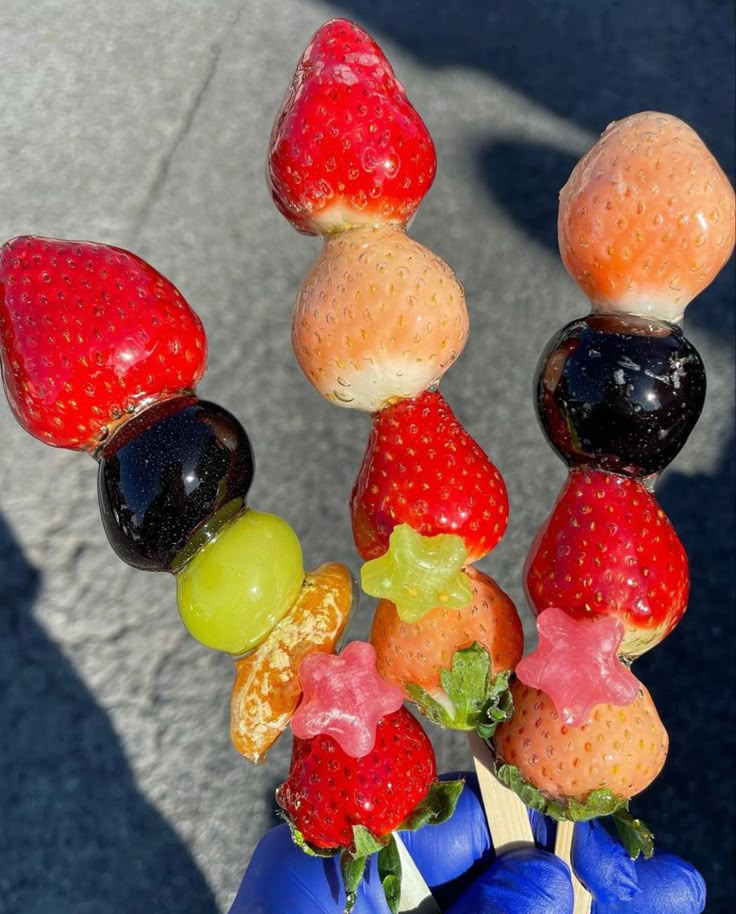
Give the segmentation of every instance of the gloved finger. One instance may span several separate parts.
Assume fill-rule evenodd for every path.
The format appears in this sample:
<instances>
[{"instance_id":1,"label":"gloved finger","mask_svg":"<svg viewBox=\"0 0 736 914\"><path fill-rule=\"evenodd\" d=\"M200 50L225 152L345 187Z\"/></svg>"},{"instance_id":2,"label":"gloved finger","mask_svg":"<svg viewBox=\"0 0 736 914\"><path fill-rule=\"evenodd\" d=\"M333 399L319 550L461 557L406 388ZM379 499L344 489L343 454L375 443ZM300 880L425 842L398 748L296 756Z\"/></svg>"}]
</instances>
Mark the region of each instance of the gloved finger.
<instances>
[{"instance_id":1,"label":"gloved finger","mask_svg":"<svg viewBox=\"0 0 736 914\"><path fill-rule=\"evenodd\" d=\"M611 903L631 900L639 891L635 864L620 841L611 835L597 819L575 824L571 857L574 870L581 883L586 887L599 903Z\"/></svg>"},{"instance_id":2,"label":"gloved finger","mask_svg":"<svg viewBox=\"0 0 736 914\"><path fill-rule=\"evenodd\" d=\"M294 844L286 824L270 830L260 841L252 857L229 914L344 914L345 896L337 858L318 858L309 856ZM353 914L390 914L376 869L374 857L359 890Z\"/></svg>"},{"instance_id":3,"label":"gloved finger","mask_svg":"<svg viewBox=\"0 0 736 914\"><path fill-rule=\"evenodd\" d=\"M572 914L574 902L572 884L569 869L558 857L545 851L528 848L502 853L487 870L483 872L448 910L446 914Z\"/></svg>"},{"instance_id":4,"label":"gloved finger","mask_svg":"<svg viewBox=\"0 0 736 914\"><path fill-rule=\"evenodd\" d=\"M455 879L465 873L478 862L490 863L494 857L486 819L477 779L473 772L461 772L441 775L443 780L462 777L466 782L453 815L449 820L439 825L426 826L414 832L401 832L401 837L428 885L434 887Z\"/></svg>"},{"instance_id":5,"label":"gloved finger","mask_svg":"<svg viewBox=\"0 0 736 914\"><path fill-rule=\"evenodd\" d=\"M705 910L706 898L705 882L697 870L679 857L662 851L656 851L651 859L640 858L634 862L639 891L631 900L606 903L593 902L592 914L652 914L653 910L660 914L701 914Z\"/></svg>"},{"instance_id":6,"label":"gloved finger","mask_svg":"<svg viewBox=\"0 0 736 914\"><path fill-rule=\"evenodd\" d=\"M536 810L527 806L527 811L536 845L541 848L553 852L556 833L556 829L554 821Z\"/></svg>"}]
</instances>

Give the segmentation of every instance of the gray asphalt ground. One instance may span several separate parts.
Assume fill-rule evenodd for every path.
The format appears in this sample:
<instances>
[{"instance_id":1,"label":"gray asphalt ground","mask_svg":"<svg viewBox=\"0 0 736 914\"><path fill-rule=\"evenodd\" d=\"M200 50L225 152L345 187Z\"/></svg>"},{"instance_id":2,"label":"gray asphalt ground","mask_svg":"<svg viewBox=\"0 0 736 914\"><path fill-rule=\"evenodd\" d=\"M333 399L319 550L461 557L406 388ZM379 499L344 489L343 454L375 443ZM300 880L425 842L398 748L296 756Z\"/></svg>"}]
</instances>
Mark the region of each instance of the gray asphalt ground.
<instances>
[{"instance_id":1,"label":"gray asphalt ground","mask_svg":"<svg viewBox=\"0 0 736 914\"><path fill-rule=\"evenodd\" d=\"M135 250L172 279L202 316L211 342L210 368L199 393L238 414L251 434L259 464L250 504L288 518L302 539L308 566L339 559L355 568L346 503L368 434L369 418L323 402L303 378L291 354L288 321L298 285L319 245L295 233L273 209L262 178L271 121L303 45L322 21L340 14L357 19L380 41L433 133L439 153L439 175L412 228L412 235L447 259L465 284L472 323L470 345L443 382L444 393L476 439L491 453L511 489L510 533L483 565L523 606L519 571L531 538L552 504L565 473L536 426L529 389L537 355L556 329L588 309L556 256L555 198L574 162L610 120L650 107L680 115L699 131L730 175L734 168L734 10L727 0L506 2L350 0L333 4L296 0L129 0L125 3L66 0L0 0L0 240L23 232L103 241ZM178 620L171 577L137 572L118 561L105 541L96 506L96 465L86 456L46 448L18 429L3 401L0 405L0 914L216 914L227 911L253 847L274 821L273 787L285 775L289 747L285 739L261 769L250 768L231 747L227 725L232 662L190 640ZM732 911L734 704L734 263L688 312L687 331L707 362L710 386L706 410L690 441L657 491L692 556L691 610L675 634L637 665L671 733L671 756L664 776L634 805L665 845L698 864L710 884L709 912ZM463 738L435 732L441 767L468 766ZM370 606L366 599L353 629L356 637L368 633Z\"/></svg>"}]
</instances>

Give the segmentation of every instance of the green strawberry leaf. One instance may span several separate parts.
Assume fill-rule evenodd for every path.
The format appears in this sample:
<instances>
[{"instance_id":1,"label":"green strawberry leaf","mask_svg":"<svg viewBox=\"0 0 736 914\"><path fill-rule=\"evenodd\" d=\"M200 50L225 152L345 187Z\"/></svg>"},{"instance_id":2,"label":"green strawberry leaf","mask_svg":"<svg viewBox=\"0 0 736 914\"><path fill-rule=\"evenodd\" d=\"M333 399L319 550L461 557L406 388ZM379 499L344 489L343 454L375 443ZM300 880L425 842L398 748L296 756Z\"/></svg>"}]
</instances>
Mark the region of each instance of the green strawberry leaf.
<instances>
[{"instance_id":1,"label":"green strawberry leaf","mask_svg":"<svg viewBox=\"0 0 736 914\"><path fill-rule=\"evenodd\" d=\"M654 837L652 833L642 820L632 817L626 808L622 808L613 813L613 819L622 842L632 859L636 859L641 853L647 859L652 858L654 851Z\"/></svg>"},{"instance_id":2,"label":"green strawberry leaf","mask_svg":"<svg viewBox=\"0 0 736 914\"><path fill-rule=\"evenodd\" d=\"M484 705L489 688L491 668L490 656L486 648L476 642L469 648L456 651L453 656L451 669L443 669L440 674L443 689L452 702L455 709L455 718L459 729L474 729L476 720Z\"/></svg>"},{"instance_id":3,"label":"green strawberry leaf","mask_svg":"<svg viewBox=\"0 0 736 914\"><path fill-rule=\"evenodd\" d=\"M513 697L509 685L509 679L512 671L502 671L491 681L487 700L484 706L476 727L479 736L484 739L489 739L493 736L498 725L503 722L510 720L513 714Z\"/></svg>"},{"instance_id":4,"label":"green strawberry leaf","mask_svg":"<svg viewBox=\"0 0 736 914\"><path fill-rule=\"evenodd\" d=\"M479 729L484 738L490 738L499 722L510 717L511 700L508 685L509 672L502 672L492 679L490 655L484 646L475 641L470 647L455 651L450 669L444 668L440 674L441 683L448 700L446 704L438 700L416 684L408 682L404 683L405 688L422 713L433 722L445 728L463 730Z\"/></svg>"},{"instance_id":5,"label":"green strawberry leaf","mask_svg":"<svg viewBox=\"0 0 736 914\"><path fill-rule=\"evenodd\" d=\"M590 792L583 803L571 798L567 800L566 818L574 822L587 820L613 814L618 809L626 802L616 796L608 789L599 789Z\"/></svg>"},{"instance_id":6,"label":"green strawberry leaf","mask_svg":"<svg viewBox=\"0 0 736 914\"><path fill-rule=\"evenodd\" d=\"M361 825L355 825L352 827L353 835L353 847L356 849L351 853L357 857L367 857L383 849L386 845L387 839L379 839L368 829Z\"/></svg>"},{"instance_id":7,"label":"green strawberry leaf","mask_svg":"<svg viewBox=\"0 0 736 914\"><path fill-rule=\"evenodd\" d=\"M378 872L383 888L387 904L392 914L398 914L401 895L402 866L396 842L392 834L389 841L378 854L377 861Z\"/></svg>"},{"instance_id":8,"label":"green strawberry leaf","mask_svg":"<svg viewBox=\"0 0 736 914\"><path fill-rule=\"evenodd\" d=\"M284 818L289 827L292 840L303 852L310 856L315 857L328 858L336 856L340 850L339 848L331 849L317 848L310 844L299 829L296 826L286 815L282 813L282 818Z\"/></svg>"},{"instance_id":9,"label":"green strawberry leaf","mask_svg":"<svg viewBox=\"0 0 736 914\"><path fill-rule=\"evenodd\" d=\"M356 856L346 851L340 856L340 865L346 896L345 914L349 914L352 910L357 900L357 891L364 874L367 856Z\"/></svg>"},{"instance_id":10,"label":"green strawberry leaf","mask_svg":"<svg viewBox=\"0 0 736 914\"><path fill-rule=\"evenodd\" d=\"M403 684L411 699L417 706L420 712L433 723L441 727L449 729L453 729L453 718L448 711L448 709L435 699L425 690L416 684L408 682L404 682Z\"/></svg>"},{"instance_id":11,"label":"green strawberry leaf","mask_svg":"<svg viewBox=\"0 0 736 914\"><path fill-rule=\"evenodd\" d=\"M610 790L600 789L590 792L583 803L570 797L562 801L552 800L535 787L528 783L518 768L512 765L502 764L496 768L496 777L519 796L523 803L559 821L563 820L575 822L587 820L613 814L626 805L626 801L615 796Z\"/></svg>"},{"instance_id":12,"label":"green strawberry leaf","mask_svg":"<svg viewBox=\"0 0 736 914\"><path fill-rule=\"evenodd\" d=\"M495 774L499 781L516 793L525 805L541 812L546 812L549 802L540 792L526 781L518 768L512 765L502 764L496 766Z\"/></svg>"},{"instance_id":13,"label":"green strawberry leaf","mask_svg":"<svg viewBox=\"0 0 736 914\"><path fill-rule=\"evenodd\" d=\"M437 780L431 786L425 797L396 829L414 831L425 825L435 825L443 823L452 816L464 786L464 780L444 781Z\"/></svg>"}]
</instances>

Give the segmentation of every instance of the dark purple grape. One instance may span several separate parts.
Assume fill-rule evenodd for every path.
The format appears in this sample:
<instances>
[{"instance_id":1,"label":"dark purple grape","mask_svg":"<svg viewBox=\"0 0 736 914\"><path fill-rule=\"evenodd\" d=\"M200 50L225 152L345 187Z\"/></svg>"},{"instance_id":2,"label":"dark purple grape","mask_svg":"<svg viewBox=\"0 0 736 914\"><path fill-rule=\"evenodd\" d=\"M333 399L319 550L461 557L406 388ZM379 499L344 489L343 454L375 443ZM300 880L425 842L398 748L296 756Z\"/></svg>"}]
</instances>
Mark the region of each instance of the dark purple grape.
<instances>
[{"instance_id":1,"label":"dark purple grape","mask_svg":"<svg viewBox=\"0 0 736 914\"><path fill-rule=\"evenodd\" d=\"M549 343L538 365L536 380L536 406L541 425L552 446L568 465L588 465L637 477L653 475L665 468L682 448L699 417L704 402L706 386L705 368L697 351L676 325L628 315L594 314L567 324Z\"/></svg>"},{"instance_id":2,"label":"dark purple grape","mask_svg":"<svg viewBox=\"0 0 736 914\"><path fill-rule=\"evenodd\" d=\"M192 396L167 400L152 406L126 423L103 449L98 472L98 494L104 529L114 550L127 563L146 570L169 570L178 566L228 518L243 507L253 478L254 462L249 438L237 419L221 407Z\"/></svg>"}]
</instances>

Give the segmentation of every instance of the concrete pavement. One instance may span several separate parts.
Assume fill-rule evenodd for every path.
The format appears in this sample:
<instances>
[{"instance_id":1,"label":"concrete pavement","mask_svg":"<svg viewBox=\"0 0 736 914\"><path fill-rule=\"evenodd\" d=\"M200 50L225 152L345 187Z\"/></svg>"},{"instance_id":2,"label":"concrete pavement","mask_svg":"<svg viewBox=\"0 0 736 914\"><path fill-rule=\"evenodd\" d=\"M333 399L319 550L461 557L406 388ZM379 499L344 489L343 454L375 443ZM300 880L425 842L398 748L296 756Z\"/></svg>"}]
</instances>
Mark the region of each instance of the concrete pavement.
<instances>
[{"instance_id":1,"label":"concrete pavement","mask_svg":"<svg viewBox=\"0 0 736 914\"><path fill-rule=\"evenodd\" d=\"M651 107L672 112L694 125L732 176L734 165L734 10L718 0L625 0L612 6L565 0L557 4L356 0L334 5L303 0L131 0L125 4L71 0L0 0L0 241L22 232L98 240L133 249L174 281L203 318L210 341L210 368L199 393L238 414L251 435L258 462L250 503L286 517L301 536L308 565L339 559L355 567L346 502L370 427L368 417L329 406L305 382L290 352L289 321L294 295L319 243L295 234L272 206L262 176L271 122L302 47L321 22L337 14L356 18L381 42L434 136L439 155L438 178L411 231L450 263L465 284L472 324L469 346L443 383L444 395L508 480L513 514L507 538L483 565L523 606L519 574L531 538L553 501L565 473L537 429L529 390L538 353L554 331L587 309L554 250L556 194L575 161L611 119ZM273 790L289 763L285 740L261 769L250 768L230 747L227 718L232 663L189 640L177 617L172 578L135 571L117 560L104 539L96 505L94 463L85 456L46 448L23 433L0 401L0 818L0 914L216 914L227 910L254 844L273 820ZM688 313L687 332L706 360L710 386L705 415L657 493L692 556L692 611L675 633L636 668L654 695L673 741L666 773L636 806L664 845L698 864L710 882L712 913L734 896L726 874L734 829L720 825L725 780L733 797L732 659L734 590L734 296L733 264ZM442 768L469 764L461 736L435 733ZM353 633L365 637L370 615L366 599Z\"/></svg>"}]
</instances>

